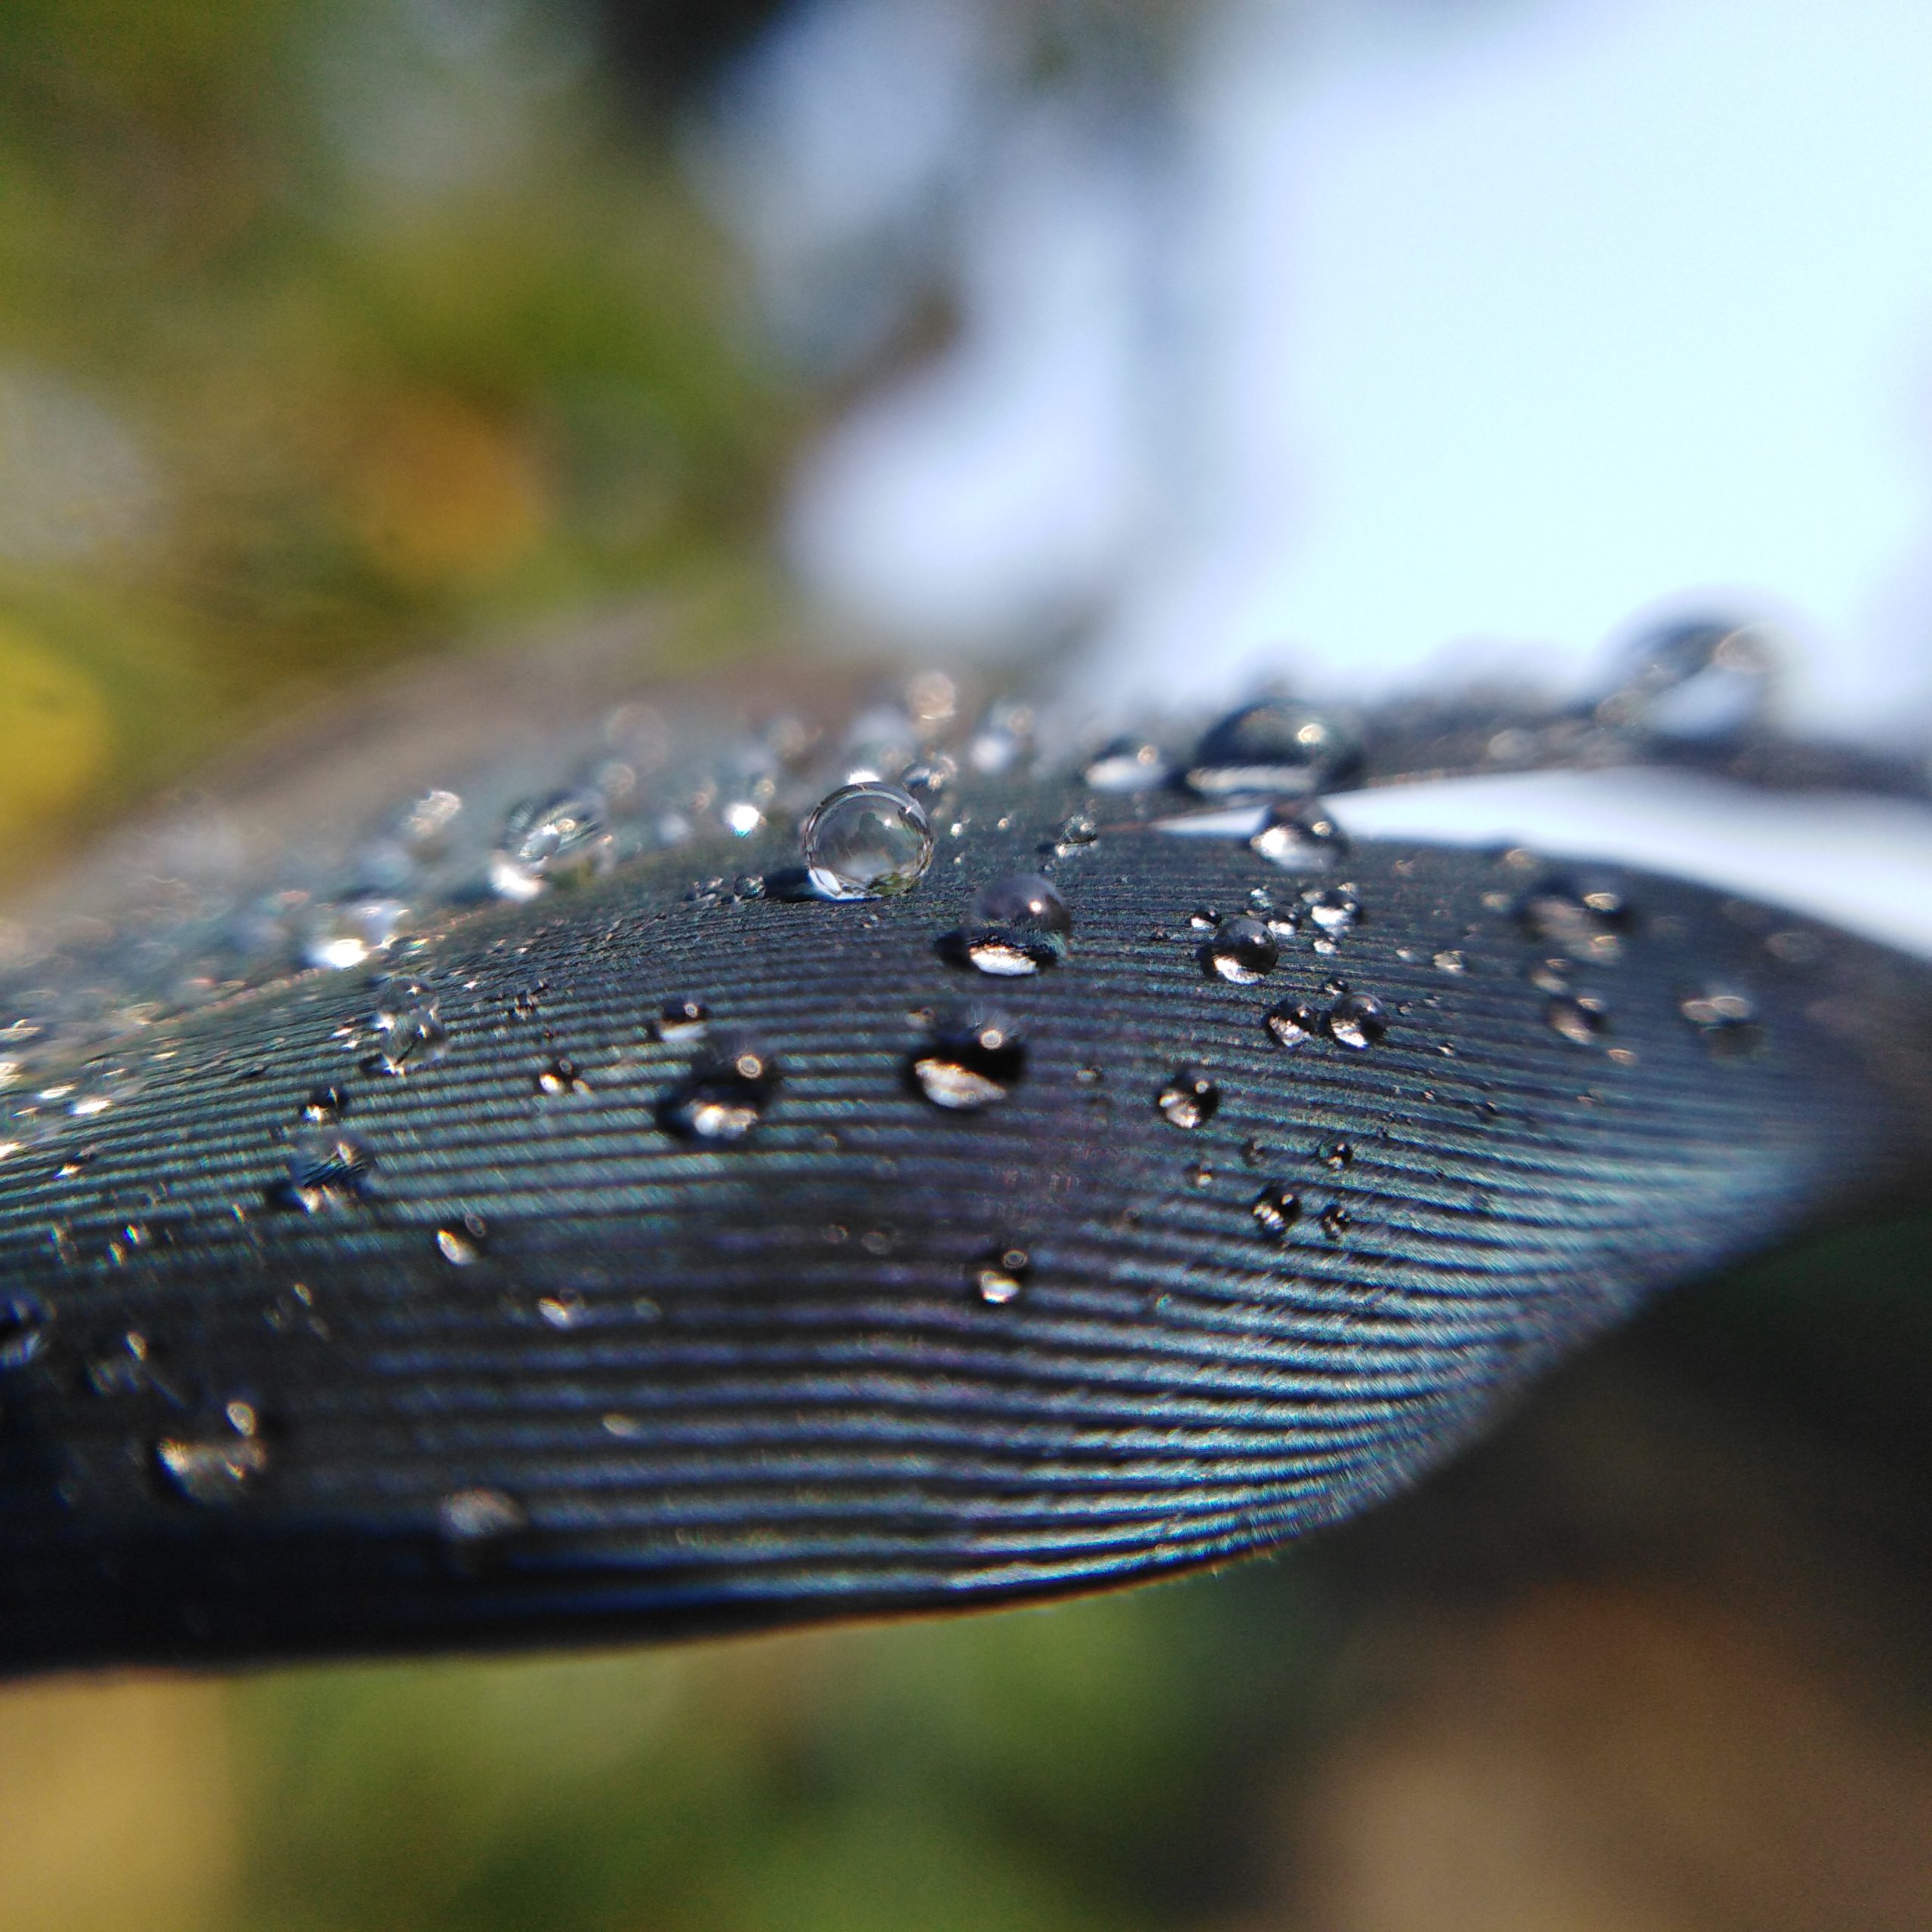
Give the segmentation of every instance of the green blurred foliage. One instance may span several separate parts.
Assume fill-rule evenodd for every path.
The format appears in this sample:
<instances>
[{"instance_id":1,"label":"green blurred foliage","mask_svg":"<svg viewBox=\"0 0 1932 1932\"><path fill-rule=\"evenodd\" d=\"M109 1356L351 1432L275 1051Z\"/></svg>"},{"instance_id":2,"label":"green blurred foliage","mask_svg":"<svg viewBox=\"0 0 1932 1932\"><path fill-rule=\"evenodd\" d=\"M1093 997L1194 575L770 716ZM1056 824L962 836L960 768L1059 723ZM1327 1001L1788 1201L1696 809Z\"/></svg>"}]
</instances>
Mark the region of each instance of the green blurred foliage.
<instances>
[{"instance_id":1,"label":"green blurred foliage","mask_svg":"<svg viewBox=\"0 0 1932 1932\"><path fill-rule=\"evenodd\" d=\"M349 1928L674 1927L680 1932L890 1932L912 1924L937 1932L1065 1932L1201 1923L1245 1880L1255 1801L1272 1788L1257 1771L1296 1743L1295 1691L1322 1617L1296 1572L1269 1567L1007 1617L903 1623L638 1656L316 1672L264 1680L237 1690L235 1709L248 1844L239 1924L283 1932L349 1932Z\"/></svg>"},{"instance_id":2,"label":"green blurred foliage","mask_svg":"<svg viewBox=\"0 0 1932 1932\"><path fill-rule=\"evenodd\" d=\"M329 688L412 647L456 643L494 623L657 588L680 589L754 575L770 485L804 412L734 329L733 268L666 162L665 131L637 120L605 84L586 29L564 7L493 0L14 0L0 36L0 620L88 670L104 703L112 752L64 803L96 814L195 761L297 688ZM0 831L26 830L35 813L22 801Z\"/></svg>"}]
</instances>

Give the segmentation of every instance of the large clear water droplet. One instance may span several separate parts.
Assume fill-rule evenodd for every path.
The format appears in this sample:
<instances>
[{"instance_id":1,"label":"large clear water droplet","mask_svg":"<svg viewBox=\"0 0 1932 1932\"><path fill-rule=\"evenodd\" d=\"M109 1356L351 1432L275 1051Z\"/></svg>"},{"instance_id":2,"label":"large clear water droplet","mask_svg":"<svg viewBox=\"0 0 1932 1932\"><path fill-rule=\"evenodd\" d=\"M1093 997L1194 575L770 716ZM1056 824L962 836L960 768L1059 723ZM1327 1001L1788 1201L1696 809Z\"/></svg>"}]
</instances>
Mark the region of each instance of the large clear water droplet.
<instances>
[{"instance_id":1,"label":"large clear water droplet","mask_svg":"<svg viewBox=\"0 0 1932 1932\"><path fill-rule=\"evenodd\" d=\"M1002 1015L975 1011L949 1016L936 1025L931 1040L912 1055L908 1069L916 1089L931 1103L950 1112L977 1112L1005 1099L1024 1073L1026 1054L1024 1041L1011 1021Z\"/></svg>"},{"instance_id":2,"label":"large clear water droplet","mask_svg":"<svg viewBox=\"0 0 1932 1932\"><path fill-rule=\"evenodd\" d=\"M1772 697L1778 666L1777 639L1764 624L1708 618L1674 624L1644 637L1631 654L1618 688L1598 703L1595 714L1604 724L1681 740L1718 740L1743 734L1761 722Z\"/></svg>"},{"instance_id":3,"label":"large clear water droplet","mask_svg":"<svg viewBox=\"0 0 1932 1932\"><path fill-rule=\"evenodd\" d=\"M1243 707L1221 720L1203 736L1186 775L1186 783L1198 795L1217 798L1257 795L1308 796L1349 780L1360 767L1361 751L1354 737L1331 715L1286 699L1271 698Z\"/></svg>"},{"instance_id":4,"label":"large clear water droplet","mask_svg":"<svg viewBox=\"0 0 1932 1932\"><path fill-rule=\"evenodd\" d=\"M1184 1130L1195 1130L1211 1118L1219 1107L1221 1097L1218 1086L1208 1074L1197 1066L1180 1067L1156 1095L1155 1103L1159 1112L1171 1124Z\"/></svg>"},{"instance_id":5,"label":"large clear water droplet","mask_svg":"<svg viewBox=\"0 0 1932 1932\"><path fill-rule=\"evenodd\" d=\"M930 866L934 843L925 810L910 794L897 785L869 782L843 786L820 801L806 823L803 841L804 860L812 887L823 897L841 902L897 895L912 890Z\"/></svg>"},{"instance_id":6,"label":"large clear water droplet","mask_svg":"<svg viewBox=\"0 0 1932 1932\"><path fill-rule=\"evenodd\" d=\"M1278 804L1270 808L1260 828L1249 841L1251 850L1284 869L1302 872L1332 869L1347 855L1350 842L1340 826L1319 801L1308 799Z\"/></svg>"},{"instance_id":7,"label":"large clear water droplet","mask_svg":"<svg viewBox=\"0 0 1932 1932\"><path fill-rule=\"evenodd\" d=\"M1274 970L1279 957L1278 944L1269 928L1257 918L1245 915L1221 919L1201 953L1204 969L1230 983L1244 986L1256 983Z\"/></svg>"},{"instance_id":8,"label":"large clear water droplet","mask_svg":"<svg viewBox=\"0 0 1932 1932\"><path fill-rule=\"evenodd\" d=\"M42 1297L31 1291L17 1291L0 1296L0 1371L20 1367L33 1360L43 1349L51 1322L51 1313Z\"/></svg>"},{"instance_id":9,"label":"large clear water droplet","mask_svg":"<svg viewBox=\"0 0 1932 1932\"><path fill-rule=\"evenodd\" d=\"M1337 1000L1327 1016L1327 1028L1331 1038L1346 1047L1361 1051L1377 1043L1385 1037L1388 1026L1386 1012L1380 1003L1370 995L1350 993Z\"/></svg>"},{"instance_id":10,"label":"large clear water droplet","mask_svg":"<svg viewBox=\"0 0 1932 1932\"><path fill-rule=\"evenodd\" d=\"M963 935L966 958L976 969L994 977L1017 977L1035 973L1064 958L1072 926L1072 912L1054 884L1038 874L1005 875L983 888L974 901L972 921Z\"/></svg>"},{"instance_id":11,"label":"large clear water droplet","mask_svg":"<svg viewBox=\"0 0 1932 1932\"><path fill-rule=\"evenodd\" d=\"M728 1036L714 1042L694 1066L690 1075L664 1095L657 1109L660 1123L681 1137L713 1144L731 1144L743 1140L755 1130L777 1096L783 1075L776 1059L763 1048L743 1037Z\"/></svg>"},{"instance_id":12,"label":"large clear water droplet","mask_svg":"<svg viewBox=\"0 0 1932 1932\"><path fill-rule=\"evenodd\" d=\"M593 792L561 793L521 802L510 811L488 867L491 888L505 898L527 900L552 885L577 882L608 869L615 855L603 800Z\"/></svg>"}]
</instances>

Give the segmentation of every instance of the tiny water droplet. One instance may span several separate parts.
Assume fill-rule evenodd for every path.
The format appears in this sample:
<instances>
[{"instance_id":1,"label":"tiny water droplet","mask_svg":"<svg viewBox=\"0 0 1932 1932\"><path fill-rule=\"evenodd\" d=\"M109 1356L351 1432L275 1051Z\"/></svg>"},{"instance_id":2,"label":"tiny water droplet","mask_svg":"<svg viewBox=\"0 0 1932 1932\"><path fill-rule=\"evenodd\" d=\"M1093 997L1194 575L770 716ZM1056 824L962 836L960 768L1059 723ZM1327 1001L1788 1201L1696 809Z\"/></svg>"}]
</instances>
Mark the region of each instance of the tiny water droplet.
<instances>
[{"instance_id":1,"label":"tiny water droplet","mask_svg":"<svg viewBox=\"0 0 1932 1932\"><path fill-rule=\"evenodd\" d=\"M302 962L312 968L340 969L365 964L374 955L392 947L401 937L410 909L399 900L367 897L318 906L307 921L302 945Z\"/></svg>"},{"instance_id":2,"label":"tiny water droplet","mask_svg":"<svg viewBox=\"0 0 1932 1932\"><path fill-rule=\"evenodd\" d=\"M1198 1067L1182 1066L1158 1093L1155 1103L1159 1112L1173 1126L1186 1130L1195 1130L1211 1118L1219 1106L1221 1097L1218 1085Z\"/></svg>"},{"instance_id":3,"label":"tiny water droplet","mask_svg":"<svg viewBox=\"0 0 1932 1932\"><path fill-rule=\"evenodd\" d=\"M1721 1058L1742 1058L1755 1053L1762 1045L1762 1029L1756 1023L1755 1004L1747 995L1729 989L1713 989L1680 1001L1680 1011L1685 1020L1697 1030L1713 1054Z\"/></svg>"},{"instance_id":4,"label":"tiny water droplet","mask_svg":"<svg viewBox=\"0 0 1932 1932\"><path fill-rule=\"evenodd\" d=\"M912 890L931 864L933 840L925 810L911 795L899 786L875 781L844 785L821 801L806 823L803 836L804 856L812 887L825 899L847 901L897 895Z\"/></svg>"},{"instance_id":5,"label":"tiny water droplet","mask_svg":"<svg viewBox=\"0 0 1932 1932\"><path fill-rule=\"evenodd\" d=\"M440 1499L437 1506L437 1524L441 1535L454 1542L467 1545L486 1542L509 1535L528 1524L527 1512L514 1499L500 1490L478 1487L451 1492Z\"/></svg>"},{"instance_id":6,"label":"tiny water droplet","mask_svg":"<svg viewBox=\"0 0 1932 1932\"><path fill-rule=\"evenodd\" d=\"M1260 1233L1266 1238L1278 1241L1284 1237L1300 1218L1303 1206L1298 1193L1278 1181L1270 1181L1257 1195L1251 1204L1251 1213Z\"/></svg>"},{"instance_id":7,"label":"tiny water droplet","mask_svg":"<svg viewBox=\"0 0 1932 1932\"><path fill-rule=\"evenodd\" d=\"M577 1326L588 1312L588 1304L580 1292L565 1288L539 1298L536 1306L539 1316L549 1325L563 1331Z\"/></svg>"},{"instance_id":8,"label":"tiny water droplet","mask_svg":"<svg viewBox=\"0 0 1932 1932\"><path fill-rule=\"evenodd\" d=\"M1433 954L1432 964L1438 971L1452 975L1462 975L1467 971L1467 964L1465 955L1460 949L1444 949Z\"/></svg>"},{"instance_id":9,"label":"tiny water droplet","mask_svg":"<svg viewBox=\"0 0 1932 1932\"><path fill-rule=\"evenodd\" d=\"M266 1444L253 1434L254 1420L251 1411L247 1413L248 1432L212 1439L165 1438L156 1443L154 1456L162 1472L187 1500L201 1505L219 1506L240 1503L250 1484L266 1471L269 1460ZM231 1404L231 1424L233 1408L247 1409L246 1404Z\"/></svg>"},{"instance_id":10,"label":"tiny water droplet","mask_svg":"<svg viewBox=\"0 0 1932 1932\"><path fill-rule=\"evenodd\" d=\"M671 998L663 1002L654 1028L657 1038L666 1044L681 1044L700 1039L707 1032L709 1022L709 1008L703 1001L692 998Z\"/></svg>"},{"instance_id":11,"label":"tiny water droplet","mask_svg":"<svg viewBox=\"0 0 1932 1932\"><path fill-rule=\"evenodd\" d=\"M335 1128L304 1128L296 1133L289 1143L288 1180L270 1192L273 1204L294 1207L312 1215L355 1205L368 1197L374 1161L364 1143Z\"/></svg>"},{"instance_id":12,"label":"tiny water droplet","mask_svg":"<svg viewBox=\"0 0 1932 1932\"><path fill-rule=\"evenodd\" d=\"M1157 746L1133 737L1119 737L1110 742L1087 764L1083 774L1085 784L1094 790L1112 793L1131 793L1153 789L1166 783L1171 775L1170 768Z\"/></svg>"},{"instance_id":13,"label":"tiny water droplet","mask_svg":"<svg viewBox=\"0 0 1932 1932\"><path fill-rule=\"evenodd\" d=\"M0 1296L0 1371L20 1367L33 1360L43 1348L51 1322L51 1313L42 1297L31 1291L20 1291Z\"/></svg>"},{"instance_id":14,"label":"tiny water droplet","mask_svg":"<svg viewBox=\"0 0 1932 1932\"><path fill-rule=\"evenodd\" d=\"M555 1097L586 1094L590 1091L589 1084L575 1061L565 1056L558 1055L547 1061L534 1077L535 1090L541 1095Z\"/></svg>"},{"instance_id":15,"label":"tiny water droplet","mask_svg":"<svg viewBox=\"0 0 1932 1932\"><path fill-rule=\"evenodd\" d=\"M1389 1029L1386 1014L1381 1003L1367 995L1347 994L1337 1001L1327 1016L1327 1028L1331 1038L1343 1045L1358 1050L1365 1049L1382 1041Z\"/></svg>"},{"instance_id":16,"label":"tiny water droplet","mask_svg":"<svg viewBox=\"0 0 1932 1932\"><path fill-rule=\"evenodd\" d=\"M1518 908L1518 918L1525 933L1535 941L1573 959L1607 963L1619 958L1632 917L1620 883L1601 875L1587 875L1546 878L1524 895Z\"/></svg>"},{"instance_id":17,"label":"tiny water droplet","mask_svg":"<svg viewBox=\"0 0 1932 1932\"><path fill-rule=\"evenodd\" d=\"M661 1125L682 1137L713 1143L732 1143L744 1140L755 1128L776 1097L783 1076L776 1059L758 1044L743 1038L728 1036L713 1042L694 1066L690 1075L672 1088L660 1101L657 1114Z\"/></svg>"},{"instance_id":18,"label":"tiny water droplet","mask_svg":"<svg viewBox=\"0 0 1932 1932\"><path fill-rule=\"evenodd\" d=\"M1303 894L1306 918L1326 937L1337 940L1352 929L1360 921L1362 912L1361 903L1352 886L1343 885L1316 889Z\"/></svg>"},{"instance_id":19,"label":"tiny water droplet","mask_svg":"<svg viewBox=\"0 0 1932 1932\"><path fill-rule=\"evenodd\" d=\"M1093 819L1085 814L1074 814L1062 823L1053 848L1056 856L1064 858L1097 842L1100 833Z\"/></svg>"},{"instance_id":20,"label":"tiny water droplet","mask_svg":"<svg viewBox=\"0 0 1932 1932\"><path fill-rule=\"evenodd\" d=\"M441 1021L435 1002L417 981L402 979L386 989L369 1023L377 1039L376 1051L362 1062L365 1072L402 1078L438 1062L448 1049L450 1037Z\"/></svg>"},{"instance_id":21,"label":"tiny water droplet","mask_svg":"<svg viewBox=\"0 0 1932 1932\"><path fill-rule=\"evenodd\" d=\"M554 885L578 882L609 869L615 855L603 800L593 792L563 792L521 802L509 812L488 868L490 885L500 897L526 900Z\"/></svg>"},{"instance_id":22,"label":"tiny water droplet","mask_svg":"<svg viewBox=\"0 0 1932 1932\"><path fill-rule=\"evenodd\" d=\"M1545 1023L1560 1036L1575 1044L1587 1046L1596 1044L1607 1032L1609 1023L1604 1002L1594 997L1565 992L1552 995L1545 1008Z\"/></svg>"},{"instance_id":23,"label":"tiny water droplet","mask_svg":"<svg viewBox=\"0 0 1932 1932\"><path fill-rule=\"evenodd\" d=\"M995 977L1017 977L1034 974L1064 959L1073 924L1066 900L1053 882L1038 875L1014 873L995 879L980 892L974 903L971 921L960 937L967 961L979 971Z\"/></svg>"},{"instance_id":24,"label":"tiny water droplet","mask_svg":"<svg viewBox=\"0 0 1932 1932\"><path fill-rule=\"evenodd\" d=\"M1361 761L1359 745L1337 720L1326 713L1285 699L1270 698L1242 707L1222 719L1202 737L1186 777L1189 787L1201 795L1219 798L1269 795L1294 796L1312 795L1352 776Z\"/></svg>"},{"instance_id":25,"label":"tiny water droplet","mask_svg":"<svg viewBox=\"0 0 1932 1932\"><path fill-rule=\"evenodd\" d=\"M1190 1186L1197 1189L1205 1189L1211 1186L1214 1177L1213 1168L1206 1162L1198 1161L1189 1164L1183 1171L1184 1176Z\"/></svg>"},{"instance_id":26,"label":"tiny water droplet","mask_svg":"<svg viewBox=\"0 0 1932 1932\"><path fill-rule=\"evenodd\" d=\"M1353 1217L1348 1208L1339 1201L1324 1208L1318 1218L1323 1235L1331 1241L1339 1244L1352 1225Z\"/></svg>"},{"instance_id":27,"label":"tiny water droplet","mask_svg":"<svg viewBox=\"0 0 1932 1932\"><path fill-rule=\"evenodd\" d=\"M1009 1244L991 1251L975 1264L972 1272L973 1284L980 1300L992 1306L1004 1306L1018 1299L1031 1273L1031 1257L1025 1247Z\"/></svg>"},{"instance_id":28,"label":"tiny water droplet","mask_svg":"<svg viewBox=\"0 0 1932 1932\"><path fill-rule=\"evenodd\" d=\"M1024 1072L1026 1044L1011 1022L1001 1015L972 1011L949 1017L937 1026L931 1041L912 1056L909 1066L913 1083L929 1102L948 1111L975 1112L1005 1099Z\"/></svg>"},{"instance_id":29,"label":"tiny water droplet","mask_svg":"<svg viewBox=\"0 0 1932 1932\"><path fill-rule=\"evenodd\" d=\"M1204 969L1233 985L1255 984L1274 970L1279 958L1278 944L1266 926L1254 918L1244 915L1221 920L1202 952Z\"/></svg>"},{"instance_id":30,"label":"tiny water droplet","mask_svg":"<svg viewBox=\"0 0 1932 1932\"><path fill-rule=\"evenodd\" d=\"M318 1125L333 1125L340 1122L348 1107L347 1097L340 1087L332 1084L318 1086L311 1091L304 1102L301 1113L304 1121Z\"/></svg>"},{"instance_id":31,"label":"tiny water droplet","mask_svg":"<svg viewBox=\"0 0 1932 1932\"><path fill-rule=\"evenodd\" d=\"M1302 871L1330 869L1340 863L1349 850L1349 841L1324 806L1317 800L1306 799L1277 804L1269 808L1261 827L1248 841L1252 851L1284 869Z\"/></svg>"},{"instance_id":32,"label":"tiny water droplet","mask_svg":"<svg viewBox=\"0 0 1932 1932\"><path fill-rule=\"evenodd\" d=\"M487 1227L481 1217L469 1214L438 1228L435 1238L436 1246L445 1260L454 1266L463 1267L474 1265L482 1259L487 1246Z\"/></svg>"},{"instance_id":33,"label":"tiny water droplet","mask_svg":"<svg viewBox=\"0 0 1932 1932\"><path fill-rule=\"evenodd\" d=\"M1346 1142L1338 1141L1326 1144L1318 1150L1318 1157L1324 1164L1334 1171L1343 1171L1352 1164L1355 1157L1353 1147Z\"/></svg>"},{"instance_id":34,"label":"tiny water droplet","mask_svg":"<svg viewBox=\"0 0 1932 1932\"><path fill-rule=\"evenodd\" d=\"M1297 1048L1326 1032L1325 1017L1316 1008L1304 1002L1284 1000L1268 1008L1263 1016L1264 1024L1272 1037L1282 1047Z\"/></svg>"}]
</instances>

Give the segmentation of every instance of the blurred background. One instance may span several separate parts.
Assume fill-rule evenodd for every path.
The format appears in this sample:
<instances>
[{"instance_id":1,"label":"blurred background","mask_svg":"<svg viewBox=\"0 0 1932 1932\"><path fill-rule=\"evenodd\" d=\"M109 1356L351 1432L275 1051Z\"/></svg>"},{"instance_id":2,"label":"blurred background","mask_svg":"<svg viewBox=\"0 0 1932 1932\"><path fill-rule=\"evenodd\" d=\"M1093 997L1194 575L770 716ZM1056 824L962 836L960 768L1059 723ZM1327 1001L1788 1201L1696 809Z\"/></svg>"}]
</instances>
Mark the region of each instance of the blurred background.
<instances>
[{"instance_id":1,"label":"blurred background","mask_svg":"<svg viewBox=\"0 0 1932 1932\"><path fill-rule=\"evenodd\" d=\"M433 657L448 694L463 669L611 638L638 679L809 667L816 654L1054 667L1101 699L1210 702L1266 668L1357 697L1472 672L1579 689L1648 618L1721 608L1770 617L1788 642L1787 721L1909 749L1932 734L1932 14L1905 0L11 0L0 34L0 883L31 885L101 829L247 746ZM1199 1928L1199 1932L1719 1932L1932 1923L1932 1317L1924 1220L1860 1227L1685 1295L1559 1379L1492 1441L1407 1499L1278 1560L1054 1610L632 1655L26 1686L0 1692L0 1927L358 1932L368 1928Z\"/></svg>"}]
</instances>

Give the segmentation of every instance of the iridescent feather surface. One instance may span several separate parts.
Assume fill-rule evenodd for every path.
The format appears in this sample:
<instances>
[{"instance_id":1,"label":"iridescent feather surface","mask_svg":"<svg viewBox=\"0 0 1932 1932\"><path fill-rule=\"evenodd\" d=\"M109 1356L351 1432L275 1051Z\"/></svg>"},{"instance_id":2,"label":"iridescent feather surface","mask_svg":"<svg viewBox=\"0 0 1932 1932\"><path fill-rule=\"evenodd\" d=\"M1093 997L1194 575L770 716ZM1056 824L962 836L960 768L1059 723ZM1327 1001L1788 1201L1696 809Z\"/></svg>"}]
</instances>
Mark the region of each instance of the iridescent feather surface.
<instances>
[{"instance_id":1,"label":"iridescent feather surface","mask_svg":"<svg viewBox=\"0 0 1932 1932\"><path fill-rule=\"evenodd\" d=\"M242 864L217 891L177 866L157 899L77 924L13 969L14 1072L0 1164L0 1667L192 1662L673 1635L869 1612L983 1604L1172 1571L1270 1544L1371 1503L1469 1438L1543 1369L1655 1291L1924 1177L1932 1084L1932 969L1796 915L1644 873L1341 834L1321 792L1484 765L1690 758L1792 784L1848 775L1835 753L1762 740L1687 748L1645 737L1640 707L1513 714L1487 700L1343 719L1276 700L1197 732L1095 739L1008 706L971 721L944 679L841 722L768 713L724 728L634 706L548 767L374 798L371 823L281 872ZM1237 801L1262 814L1251 835L1182 835L1189 817Z\"/></svg>"}]
</instances>

